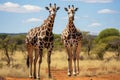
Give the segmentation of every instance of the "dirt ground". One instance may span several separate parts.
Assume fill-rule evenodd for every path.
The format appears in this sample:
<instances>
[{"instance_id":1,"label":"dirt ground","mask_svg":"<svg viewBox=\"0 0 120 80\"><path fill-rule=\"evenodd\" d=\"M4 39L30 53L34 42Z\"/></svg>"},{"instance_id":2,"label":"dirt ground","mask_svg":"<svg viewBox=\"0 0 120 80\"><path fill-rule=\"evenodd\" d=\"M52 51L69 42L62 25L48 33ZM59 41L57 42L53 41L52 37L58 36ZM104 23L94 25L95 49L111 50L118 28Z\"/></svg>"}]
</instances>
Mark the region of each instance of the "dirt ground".
<instances>
[{"instance_id":1,"label":"dirt ground","mask_svg":"<svg viewBox=\"0 0 120 80\"><path fill-rule=\"evenodd\" d=\"M74 76L68 77L67 75L67 71L65 70L52 69L51 73L52 71L52 77L54 78L49 80L120 80L120 73L112 73L104 75L93 76L89 77L91 76L87 77L83 76ZM33 80L35 79L25 78L18 78L6 77L5 80L29 80ZM43 78L40 80L48 80L50 79ZM3 78L0 78L0 80L4 80ZM47 71L46 72L47 74Z\"/></svg>"}]
</instances>

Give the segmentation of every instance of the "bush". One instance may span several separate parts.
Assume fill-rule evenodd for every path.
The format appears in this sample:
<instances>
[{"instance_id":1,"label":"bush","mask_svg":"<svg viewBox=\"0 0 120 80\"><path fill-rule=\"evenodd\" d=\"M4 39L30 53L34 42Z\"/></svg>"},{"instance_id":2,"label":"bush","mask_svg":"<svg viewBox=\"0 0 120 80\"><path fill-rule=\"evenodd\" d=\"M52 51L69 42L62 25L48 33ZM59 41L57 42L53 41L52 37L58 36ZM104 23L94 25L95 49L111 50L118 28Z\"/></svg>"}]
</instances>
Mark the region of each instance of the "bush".
<instances>
[{"instance_id":1,"label":"bush","mask_svg":"<svg viewBox=\"0 0 120 80\"><path fill-rule=\"evenodd\" d=\"M63 50L64 48L64 47L61 40L60 34L54 34L54 45L53 49L54 51L57 50Z\"/></svg>"},{"instance_id":2,"label":"bush","mask_svg":"<svg viewBox=\"0 0 120 80\"><path fill-rule=\"evenodd\" d=\"M104 54L105 53L107 44L103 43L99 44L97 44L93 49L91 52L93 54L95 54L98 59L103 60Z\"/></svg>"},{"instance_id":3,"label":"bush","mask_svg":"<svg viewBox=\"0 0 120 80\"><path fill-rule=\"evenodd\" d=\"M99 43L104 43L108 44L110 42L115 40L120 39L120 37L118 36L109 36L104 38L103 38L99 40Z\"/></svg>"},{"instance_id":4,"label":"bush","mask_svg":"<svg viewBox=\"0 0 120 80\"><path fill-rule=\"evenodd\" d=\"M107 37L112 36L119 36L120 38L120 34L119 30L118 30L114 28L109 28L107 29L106 29L100 32L97 38L96 37L96 42L100 42L98 41L100 40Z\"/></svg>"}]
</instances>

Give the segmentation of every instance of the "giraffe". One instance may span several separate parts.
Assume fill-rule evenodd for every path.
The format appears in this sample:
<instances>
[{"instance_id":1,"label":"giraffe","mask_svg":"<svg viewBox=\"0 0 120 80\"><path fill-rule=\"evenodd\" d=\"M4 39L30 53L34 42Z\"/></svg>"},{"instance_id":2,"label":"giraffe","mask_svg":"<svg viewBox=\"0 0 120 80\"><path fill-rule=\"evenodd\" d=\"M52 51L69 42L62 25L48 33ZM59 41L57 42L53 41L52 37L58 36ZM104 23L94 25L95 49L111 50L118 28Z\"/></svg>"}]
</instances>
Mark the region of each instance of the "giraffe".
<instances>
[{"instance_id":1,"label":"giraffe","mask_svg":"<svg viewBox=\"0 0 120 80\"><path fill-rule=\"evenodd\" d=\"M26 44L28 55L27 60L27 64L30 70L29 71L29 77L40 78L40 68L42 61L43 49L46 48L48 52L47 54L48 70L48 77L51 78L50 64L51 62L51 54L53 47L53 41L54 39L52 31L53 27L56 14L57 10L59 10L60 7L57 7L55 3L53 6L50 2L49 7L44 7L49 11L49 15L48 17L41 26L37 27L34 28L29 31L26 36ZM38 65L39 63L38 68L38 73L36 77L36 64L39 59ZM32 69L33 65L34 67L33 72ZM34 54L33 52L34 50Z\"/></svg>"},{"instance_id":2,"label":"giraffe","mask_svg":"<svg viewBox=\"0 0 120 80\"><path fill-rule=\"evenodd\" d=\"M80 31L76 28L73 21L74 21L74 17L75 13L78 9L79 8L74 8L74 6L73 4L71 8L69 4L68 7L69 8L64 8L66 12L67 11L68 12L68 16L69 20L67 25L65 29L63 31L61 35L62 42L64 45L66 49L68 57L68 76L71 76L73 70L73 75L75 75L75 77L78 73L79 75L79 55L81 47L81 43L82 35ZM74 63L73 68L72 70L72 67L72 59ZM76 65L77 62L77 66ZM77 69L75 68L77 67Z\"/></svg>"}]
</instances>

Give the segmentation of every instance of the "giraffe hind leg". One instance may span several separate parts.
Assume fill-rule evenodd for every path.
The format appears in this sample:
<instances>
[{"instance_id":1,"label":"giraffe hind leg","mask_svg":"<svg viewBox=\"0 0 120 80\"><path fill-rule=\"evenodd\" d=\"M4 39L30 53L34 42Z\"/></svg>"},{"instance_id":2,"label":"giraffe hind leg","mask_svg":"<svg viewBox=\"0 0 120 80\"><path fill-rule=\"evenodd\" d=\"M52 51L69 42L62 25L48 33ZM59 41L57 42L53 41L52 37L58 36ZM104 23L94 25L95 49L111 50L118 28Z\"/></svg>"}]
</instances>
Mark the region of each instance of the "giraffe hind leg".
<instances>
[{"instance_id":1,"label":"giraffe hind leg","mask_svg":"<svg viewBox=\"0 0 120 80\"><path fill-rule=\"evenodd\" d=\"M78 52L77 53L77 58L76 56L77 60L77 76L80 72L79 65L79 55L80 51ZM79 50L80 50L80 49L79 48Z\"/></svg>"},{"instance_id":2,"label":"giraffe hind leg","mask_svg":"<svg viewBox=\"0 0 120 80\"><path fill-rule=\"evenodd\" d=\"M35 49L35 53L34 62L34 79L38 78L36 76L36 66L38 58L38 51L39 50Z\"/></svg>"},{"instance_id":3,"label":"giraffe hind leg","mask_svg":"<svg viewBox=\"0 0 120 80\"><path fill-rule=\"evenodd\" d=\"M28 54L27 63L29 66L28 65L29 69L29 77L32 78L33 77L32 73L32 69L33 57L33 49L28 43L27 46L27 50Z\"/></svg>"},{"instance_id":4,"label":"giraffe hind leg","mask_svg":"<svg viewBox=\"0 0 120 80\"><path fill-rule=\"evenodd\" d=\"M80 72L79 65L79 55L81 51L81 41L78 42L77 53L76 51L77 55L77 74L81 73Z\"/></svg>"}]
</instances>

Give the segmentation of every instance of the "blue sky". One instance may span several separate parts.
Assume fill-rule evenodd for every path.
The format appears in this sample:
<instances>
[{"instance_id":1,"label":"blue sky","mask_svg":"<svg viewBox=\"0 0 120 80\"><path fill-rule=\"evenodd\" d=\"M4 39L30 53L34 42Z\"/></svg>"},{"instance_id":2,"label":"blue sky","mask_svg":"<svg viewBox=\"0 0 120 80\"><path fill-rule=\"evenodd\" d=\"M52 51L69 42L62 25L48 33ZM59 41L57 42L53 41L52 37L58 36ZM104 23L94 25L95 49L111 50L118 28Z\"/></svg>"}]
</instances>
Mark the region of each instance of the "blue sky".
<instances>
[{"instance_id":1,"label":"blue sky","mask_svg":"<svg viewBox=\"0 0 120 80\"><path fill-rule=\"evenodd\" d=\"M68 21L68 17L67 13L64 9L64 7L68 7L68 5L74 5L74 6L79 8L75 15L75 20L74 22L76 27L78 28L82 31L88 31L92 34L97 34L102 30L108 28L115 28L120 30L120 0L0 0L0 33L25 33L29 31L30 29L41 25L46 18L48 17L49 13L44 7L49 5L49 3L53 3L52 4L56 3L58 7L59 6L60 6L60 10L57 13L54 25L53 32L56 33L60 34L66 26Z\"/></svg>"}]
</instances>

